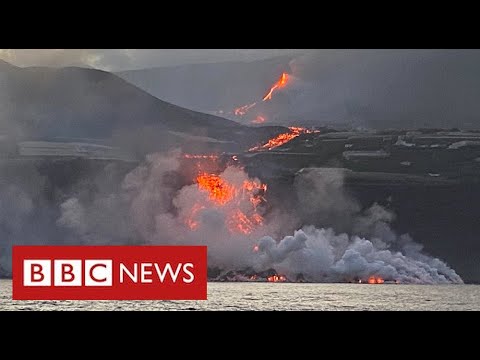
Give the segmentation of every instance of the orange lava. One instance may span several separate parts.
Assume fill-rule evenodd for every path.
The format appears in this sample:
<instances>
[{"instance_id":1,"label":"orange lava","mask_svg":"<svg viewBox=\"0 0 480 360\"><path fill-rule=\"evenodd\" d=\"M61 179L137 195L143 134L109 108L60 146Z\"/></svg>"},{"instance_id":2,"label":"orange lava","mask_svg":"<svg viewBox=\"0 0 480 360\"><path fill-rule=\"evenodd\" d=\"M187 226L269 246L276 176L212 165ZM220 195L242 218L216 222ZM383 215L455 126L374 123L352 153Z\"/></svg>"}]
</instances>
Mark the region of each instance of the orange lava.
<instances>
[{"instance_id":1,"label":"orange lava","mask_svg":"<svg viewBox=\"0 0 480 360\"><path fill-rule=\"evenodd\" d=\"M197 182L200 189L208 192L210 200L220 205L223 205L231 200L235 195L235 188L229 184L217 175L213 174L202 174L197 177Z\"/></svg>"},{"instance_id":2,"label":"orange lava","mask_svg":"<svg viewBox=\"0 0 480 360\"><path fill-rule=\"evenodd\" d=\"M267 143L249 149L249 151L270 150L285 144L302 134L315 133L321 132L318 130L312 130L300 127L289 127L289 133L283 133L271 139Z\"/></svg>"},{"instance_id":3,"label":"orange lava","mask_svg":"<svg viewBox=\"0 0 480 360\"><path fill-rule=\"evenodd\" d=\"M284 72L280 77L280 78L270 89L267 93L262 99L263 102L267 101L272 99L272 96L275 90L285 87L290 79L288 74ZM257 105L257 102L255 102L250 104L244 105L234 109L234 114L237 116L244 116L249 110ZM257 116L251 123L263 123L267 120L261 116Z\"/></svg>"},{"instance_id":4,"label":"orange lava","mask_svg":"<svg viewBox=\"0 0 480 360\"><path fill-rule=\"evenodd\" d=\"M368 284L382 284L384 283L384 279L380 277L370 276L368 279Z\"/></svg>"},{"instance_id":5,"label":"orange lava","mask_svg":"<svg viewBox=\"0 0 480 360\"><path fill-rule=\"evenodd\" d=\"M245 105L238 108L234 109L234 114L237 116L242 116L246 114L250 109L256 105L256 102L253 102L255 103Z\"/></svg>"},{"instance_id":6,"label":"orange lava","mask_svg":"<svg viewBox=\"0 0 480 360\"><path fill-rule=\"evenodd\" d=\"M284 72L281 76L279 80L273 85L267 94L263 97L262 101L264 101L271 100L273 92L277 89L285 87L288 82L289 78L289 76L288 74Z\"/></svg>"},{"instance_id":7,"label":"orange lava","mask_svg":"<svg viewBox=\"0 0 480 360\"><path fill-rule=\"evenodd\" d=\"M208 197L210 204L216 207L224 207L227 212L226 225L230 232L235 233L250 234L258 227L262 225L264 220L257 208L265 199L263 195L267 189L266 185L254 180L245 180L241 186L236 187L232 184L228 182L219 175L213 174L203 173L197 176L196 181L197 185L200 190L208 193ZM199 211L206 208L208 204L195 204L192 208L186 221L186 225L192 230L196 230L199 224L198 218ZM249 210L241 211L241 204L245 205L251 203ZM242 209L246 208L243 205Z\"/></svg>"},{"instance_id":8,"label":"orange lava","mask_svg":"<svg viewBox=\"0 0 480 360\"><path fill-rule=\"evenodd\" d=\"M283 275L274 275L267 277L267 281L270 282L285 282L287 280L285 276Z\"/></svg>"},{"instance_id":9,"label":"orange lava","mask_svg":"<svg viewBox=\"0 0 480 360\"><path fill-rule=\"evenodd\" d=\"M227 221L228 228L233 232L236 232L246 234L250 234L255 228L263 223L263 218L258 214L255 214L249 217L243 212L238 209L232 213ZM259 216L254 216L254 215L258 215Z\"/></svg>"}]
</instances>

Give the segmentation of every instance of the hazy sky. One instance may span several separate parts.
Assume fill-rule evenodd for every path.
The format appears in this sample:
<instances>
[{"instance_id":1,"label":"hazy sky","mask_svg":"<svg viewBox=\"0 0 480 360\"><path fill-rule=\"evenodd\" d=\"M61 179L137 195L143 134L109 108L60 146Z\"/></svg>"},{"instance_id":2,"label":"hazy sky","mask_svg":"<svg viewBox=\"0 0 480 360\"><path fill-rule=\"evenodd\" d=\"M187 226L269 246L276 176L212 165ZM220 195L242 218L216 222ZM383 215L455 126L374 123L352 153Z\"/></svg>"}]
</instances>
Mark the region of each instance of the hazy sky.
<instances>
[{"instance_id":1,"label":"hazy sky","mask_svg":"<svg viewBox=\"0 0 480 360\"><path fill-rule=\"evenodd\" d=\"M281 55L299 54L305 52L299 49L0 49L0 58L13 64L19 66L71 66L86 65L108 71L117 71L192 63L226 61L247 61Z\"/></svg>"}]
</instances>

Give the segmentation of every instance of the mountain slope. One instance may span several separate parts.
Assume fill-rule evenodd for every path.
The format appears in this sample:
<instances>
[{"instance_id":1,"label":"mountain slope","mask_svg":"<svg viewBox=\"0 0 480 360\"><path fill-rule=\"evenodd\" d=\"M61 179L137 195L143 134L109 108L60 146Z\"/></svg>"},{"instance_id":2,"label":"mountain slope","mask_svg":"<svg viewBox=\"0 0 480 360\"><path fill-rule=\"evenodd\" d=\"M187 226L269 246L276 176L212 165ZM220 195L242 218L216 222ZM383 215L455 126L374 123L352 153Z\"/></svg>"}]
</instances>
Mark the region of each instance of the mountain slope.
<instances>
[{"instance_id":1,"label":"mountain slope","mask_svg":"<svg viewBox=\"0 0 480 360\"><path fill-rule=\"evenodd\" d=\"M118 75L157 96L176 104L204 111L224 110L228 112L239 106L257 101L257 105L244 117L229 117L247 124L260 114L269 123L310 126L346 124L376 129L426 127L441 127L480 128L480 103L477 99L480 88L480 49L322 49L312 51L291 61L279 58L248 63L233 63L203 64L123 72ZM283 70L292 75L292 81L269 101L265 103L259 103L259 99L278 78Z\"/></svg>"},{"instance_id":2,"label":"mountain slope","mask_svg":"<svg viewBox=\"0 0 480 360\"><path fill-rule=\"evenodd\" d=\"M262 130L249 128L229 120L183 108L158 99L124 80L110 73L98 70L72 67L54 69L42 67L18 68L2 61L0 65L0 134L5 134L17 138L53 138L58 137L108 139L118 141L127 146L141 146L140 152L161 150L180 145L210 144L224 148L238 148L260 141L279 130L266 129Z\"/></svg>"},{"instance_id":3,"label":"mountain slope","mask_svg":"<svg viewBox=\"0 0 480 360\"><path fill-rule=\"evenodd\" d=\"M118 72L117 75L143 89L157 97L181 106L201 111L215 111L220 110L229 111L239 106L255 101L264 96L269 85L276 81L282 72L289 69L288 63L293 58L286 56L248 62L228 62L193 64Z\"/></svg>"}]
</instances>

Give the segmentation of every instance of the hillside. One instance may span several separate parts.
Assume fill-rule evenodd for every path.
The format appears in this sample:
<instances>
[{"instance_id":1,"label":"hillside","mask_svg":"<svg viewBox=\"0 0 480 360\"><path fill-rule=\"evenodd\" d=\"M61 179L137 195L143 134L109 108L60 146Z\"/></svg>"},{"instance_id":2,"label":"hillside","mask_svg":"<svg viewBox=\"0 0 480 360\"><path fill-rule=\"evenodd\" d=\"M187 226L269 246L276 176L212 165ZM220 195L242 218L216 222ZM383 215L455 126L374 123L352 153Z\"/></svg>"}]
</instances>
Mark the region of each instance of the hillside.
<instances>
[{"instance_id":1,"label":"hillside","mask_svg":"<svg viewBox=\"0 0 480 360\"><path fill-rule=\"evenodd\" d=\"M113 74L98 70L74 67L60 68L33 67L20 68L0 61L0 133L16 139L74 138L105 139L133 149L141 153L167 149L178 146L186 146L190 151L199 148L225 150L243 148L269 137L280 129L252 129L226 119L186 109L161 100L118 77Z\"/></svg>"},{"instance_id":2,"label":"hillside","mask_svg":"<svg viewBox=\"0 0 480 360\"><path fill-rule=\"evenodd\" d=\"M307 126L344 125L374 129L431 127L476 129L480 127L479 117L480 107L477 96L480 90L480 51L475 49L322 49L311 51L304 56L293 59L281 58L245 63L227 63L188 65L123 72L118 75L155 95L178 105L204 111L230 111L239 106L259 101L284 70L292 75L292 81L268 102L259 104L244 117L240 118L227 114L222 115L247 124L259 115L267 119L266 124L299 125Z\"/></svg>"},{"instance_id":3,"label":"hillside","mask_svg":"<svg viewBox=\"0 0 480 360\"><path fill-rule=\"evenodd\" d=\"M216 111L220 110L229 111L239 106L255 101L264 96L268 85L276 81L281 73L288 70L291 57L277 57L269 59L246 62L226 62L182 65L170 67L164 67L120 72L115 74L147 91L157 97L181 106L201 111Z\"/></svg>"}]
</instances>

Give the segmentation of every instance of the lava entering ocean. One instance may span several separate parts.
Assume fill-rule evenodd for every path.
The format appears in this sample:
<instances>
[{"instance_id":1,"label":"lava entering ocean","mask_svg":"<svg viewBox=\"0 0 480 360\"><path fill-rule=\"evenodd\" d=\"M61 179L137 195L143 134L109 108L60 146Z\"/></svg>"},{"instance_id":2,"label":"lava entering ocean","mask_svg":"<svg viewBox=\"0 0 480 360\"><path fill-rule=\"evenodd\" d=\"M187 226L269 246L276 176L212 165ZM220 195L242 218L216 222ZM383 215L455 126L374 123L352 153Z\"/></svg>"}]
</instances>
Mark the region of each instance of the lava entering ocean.
<instances>
[{"instance_id":1,"label":"lava entering ocean","mask_svg":"<svg viewBox=\"0 0 480 360\"><path fill-rule=\"evenodd\" d=\"M296 214L290 211L297 209L294 204L288 204L290 212L278 211L266 203L267 185L257 178L251 178L236 156L191 155L183 157L178 170L187 175L185 185L175 190L172 203L174 209L172 213L167 209L148 222L144 215L154 207L150 201L152 191L165 175L152 165L152 174L146 177L145 168L133 173L128 182L130 193L137 182L142 192L134 200L136 217L143 235L149 236L152 225L158 230L151 241L166 237L187 244L206 244L209 250L209 268L216 269L211 281L324 282L354 282L370 284L411 283L427 284L462 283L462 279L446 264L440 260L421 253L421 248L407 236L395 234L388 226L390 217L386 210L377 205L350 215L358 225L361 232L369 230L361 224L381 224L382 234L370 233L371 239L345 233L336 233L334 229L302 225L292 232L288 224ZM313 191L325 198L315 200L313 196L307 196L296 205L305 207L318 206L319 202L333 198L348 204L348 199L340 198L331 187L331 182L319 177L314 179ZM310 130L299 128L290 128L289 137L278 142L283 143ZM265 150L276 147L273 141L261 147ZM67 203L71 213L78 202ZM308 187L300 186L295 191L308 191ZM169 161L164 163L165 169L171 170ZM167 194L162 194L157 201L164 201ZM154 165L162 163L160 159ZM162 186L158 191L166 190ZM381 240L382 235L388 240Z\"/></svg>"},{"instance_id":2,"label":"lava entering ocean","mask_svg":"<svg viewBox=\"0 0 480 360\"><path fill-rule=\"evenodd\" d=\"M283 275L271 275L273 276L269 276L267 279L268 282L286 282L287 280L287 278Z\"/></svg>"},{"instance_id":3,"label":"lava entering ocean","mask_svg":"<svg viewBox=\"0 0 480 360\"><path fill-rule=\"evenodd\" d=\"M370 276L368 279L368 284L383 284L385 282L383 278L376 276Z\"/></svg>"}]
</instances>

